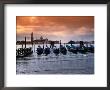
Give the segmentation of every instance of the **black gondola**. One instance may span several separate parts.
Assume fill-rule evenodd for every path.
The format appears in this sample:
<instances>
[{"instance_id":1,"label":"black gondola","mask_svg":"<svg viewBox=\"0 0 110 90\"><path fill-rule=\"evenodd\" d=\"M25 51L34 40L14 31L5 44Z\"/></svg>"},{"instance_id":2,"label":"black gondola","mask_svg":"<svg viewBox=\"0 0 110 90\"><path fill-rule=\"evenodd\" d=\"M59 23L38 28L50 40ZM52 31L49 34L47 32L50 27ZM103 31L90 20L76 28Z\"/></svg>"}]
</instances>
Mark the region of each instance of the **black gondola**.
<instances>
[{"instance_id":1,"label":"black gondola","mask_svg":"<svg viewBox=\"0 0 110 90\"><path fill-rule=\"evenodd\" d=\"M65 47L61 45L60 48L60 52L64 55L68 54L67 53L67 51L66 47Z\"/></svg>"},{"instance_id":2,"label":"black gondola","mask_svg":"<svg viewBox=\"0 0 110 90\"><path fill-rule=\"evenodd\" d=\"M42 46L38 46L37 51L38 56L39 55L43 54L43 48L40 47Z\"/></svg>"},{"instance_id":3,"label":"black gondola","mask_svg":"<svg viewBox=\"0 0 110 90\"><path fill-rule=\"evenodd\" d=\"M77 49L79 53L84 54L88 53L87 52L87 48L84 46L82 47L78 47L78 49Z\"/></svg>"},{"instance_id":4,"label":"black gondola","mask_svg":"<svg viewBox=\"0 0 110 90\"><path fill-rule=\"evenodd\" d=\"M46 44L46 48L44 49L44 53L47 57L48 54L50 54L50 49Z\"/></svg>"},{"instance_id":5,"label":"black gondola","mask_svg":"<svg viewBox=\"0 0 110 90\"><path fill-rule=\"evenodd\" d=\"M94 53L94 46L92 45L91 44L89 48L88 46L88 52L93 53Z\"/></svg>"},{"instance_id":6,"label":"black gondola","mask_svg":"<svg viewBox=\"0 0 110 90\"><path fill-rule=\"evenodd\" d=\"M66 46L69 52L73 52L71 53L77 54L78 50L76 49L78 48L72 45L71 46L67 45Z\"/></svg>"},{"instance_id":7,"label":"black gondola","mask_svg":"<svg viewBox=\"0 0 110 90\"><path fill-rule=\"evenodd\" d=\"M71 52L75 54L77 54L77 52L78 52L76 48L71 48L70 51Z\"/></svg>"},{"instance_id":8,"label":"black gondola","mask_svg":"<svg viewBox=\"0 0 110 90\"><path fill-rule=\"evenodd\" d=\"M20 48L16 50L16 56L17 58L21 57L25 57L31 55L33 53L32 48Z\"/></svg>"},{"instance_id":9,"label":"black gondola","mask_svg":"<svg viewBox=\"0 0 110 90\"><path fill-rule=\"evenodd\" d=\"M56 56L60 53L59 48L56 48L56 45L53 50L53 52Z\"/></svg>"}]
</instances>

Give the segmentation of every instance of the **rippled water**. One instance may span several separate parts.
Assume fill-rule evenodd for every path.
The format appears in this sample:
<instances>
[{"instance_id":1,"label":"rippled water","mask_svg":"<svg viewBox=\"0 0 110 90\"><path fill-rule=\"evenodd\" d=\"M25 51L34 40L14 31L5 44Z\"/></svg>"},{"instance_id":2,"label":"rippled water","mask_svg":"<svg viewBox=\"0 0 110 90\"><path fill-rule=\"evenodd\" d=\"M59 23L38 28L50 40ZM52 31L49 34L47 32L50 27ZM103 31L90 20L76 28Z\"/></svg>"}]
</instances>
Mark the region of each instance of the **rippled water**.
<instances>
[{"instance_id":1,"label":"rippled water","mask_svg":"<svg viewBox=\"0 0 110 90\"><path fill-rule=\"evenodd\" d=\"M94 55L93 53L83 54L73 54L69 52L65 55L60 54L59 56L55 56L52 52L51 54L47 56L43 55L42 56L38 56L36 52L33 53L33 54L27 57L21 58L17 58L16 63L16 73L19 74L94 74ZM16 46L19 47L21 46ZM34 49L33 51L35 51Z\"/></svg>"}]
</instances>

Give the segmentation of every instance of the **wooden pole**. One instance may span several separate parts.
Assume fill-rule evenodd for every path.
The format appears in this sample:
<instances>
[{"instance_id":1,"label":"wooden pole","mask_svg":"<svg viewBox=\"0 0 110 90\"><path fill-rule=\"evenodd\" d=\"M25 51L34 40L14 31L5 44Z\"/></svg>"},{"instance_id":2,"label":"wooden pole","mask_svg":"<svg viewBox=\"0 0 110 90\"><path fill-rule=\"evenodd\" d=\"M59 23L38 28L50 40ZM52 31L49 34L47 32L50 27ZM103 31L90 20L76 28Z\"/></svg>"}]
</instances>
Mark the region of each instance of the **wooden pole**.
<instances>
[{"instance_id":1,"label":"wooden pole","mask_svg":"<svg viewBox=\"0 0 110 90\"><path fill-rule=\"evenodd\" d=\"M34 53L35 51L35 42L34 44Z\"/></svg>"},{"instance_id":2,"label":"wooden pole","mask_svg":"<svg viewBox=\"0 0 110 90\"><path fill-rule=\"evenodd\" d=\"M31 34L31 39L32 49L33 47L33 31Z\"/></svg>"},{"instance_id":3,"label":"wooden pole","mask_svg":"<svg viewBox=\"0 0 110 90\"><path fill-rule=\"evenodd\" d=\"M22 49L23 47L23 42L22 44Z\"/></svg>"},{"instance_id":4,"label":"wooden pole","mask_svg":"<svg viewBox=\"0 0 110 90\"><path fill-rule=\"evenodd\" d=\"M44 41L43 43L43 50L44 48Z\"/></svg>"},{"instance_id":5,"label":"wooden pole","mask_svg":"<svg viewBox=\"0 0 110 90\"><path fill-rule=\"evenodd\" d=\"M26 36L25 38L25 49L26 47Z\"/></svg>"},{"instance_id":6,"label":"wooden pole","mask_svg":"<svg viewBox=\"0 0 110 90\"><path fill-rule=\"evenodd\" d=\"M64 46L65 48L65 44L64 42Z\"/></svg>"},{"instance_id":7,"label":"wooden pole","mask_svg":"<svg viewBox=\"0 0 110 90\"><path fill-rule=\"evenodd\" d=\"M60 48L61 46L61 39L60 41Z\"/></svg>"}]
</instances>

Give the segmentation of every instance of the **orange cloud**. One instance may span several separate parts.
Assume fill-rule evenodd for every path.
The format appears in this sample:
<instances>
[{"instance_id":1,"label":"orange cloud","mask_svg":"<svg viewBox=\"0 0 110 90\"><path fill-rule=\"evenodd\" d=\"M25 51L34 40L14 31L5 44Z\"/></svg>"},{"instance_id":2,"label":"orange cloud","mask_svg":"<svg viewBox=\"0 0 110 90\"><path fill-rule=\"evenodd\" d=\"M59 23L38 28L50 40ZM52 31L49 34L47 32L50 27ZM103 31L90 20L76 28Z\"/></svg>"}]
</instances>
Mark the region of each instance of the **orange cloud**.
<instances>
[{"instance_id":1,"label":"orange cloud","mask_svg":"<svg viewBox=\"0 0 110 90\"><path fill-rule=\"evenodd\" d=\"M60 40L60 38L64 39L65 37L65 39L70 37L72 39L74 37L76 37L85 36L85 37L89 35L94 35L94 16L17 16L16 19L16 24L17 36L26 35L30 35L31 32L35 33L34 34L34 36L38 37L42 35L43 36L53 39L59 38ZM17 38L19 38L18 36Z\"/></svg>"}]
</instances>

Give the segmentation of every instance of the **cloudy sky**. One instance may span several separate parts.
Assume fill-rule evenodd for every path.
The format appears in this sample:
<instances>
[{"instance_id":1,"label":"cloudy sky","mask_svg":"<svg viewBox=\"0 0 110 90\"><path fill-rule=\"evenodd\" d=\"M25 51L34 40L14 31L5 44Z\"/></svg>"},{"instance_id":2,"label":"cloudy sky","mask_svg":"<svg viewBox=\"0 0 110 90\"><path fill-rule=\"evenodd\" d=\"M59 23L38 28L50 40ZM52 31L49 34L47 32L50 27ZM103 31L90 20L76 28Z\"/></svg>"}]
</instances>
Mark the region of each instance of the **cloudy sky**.
<instances>
[{"instance_id":1,"label":"cloudy sky","mask_svg":"<svg viewBox=\"0 0 110 90\"><path fill-rule=\"evenodd\" d=\"M30 35L32 31L34 34L34 39L39 39L41 35L42 36L45 38L48 38L50 40L62 40L62 42L67 42L71 40L76 40L74 41L81 40L85 40L89 41L94 40L94 16L17 16L16 19L16 24L17 36L17 40L24 40L24 37L27 36L27 39L30 40Z\"/></svg>"}]
</instances>

